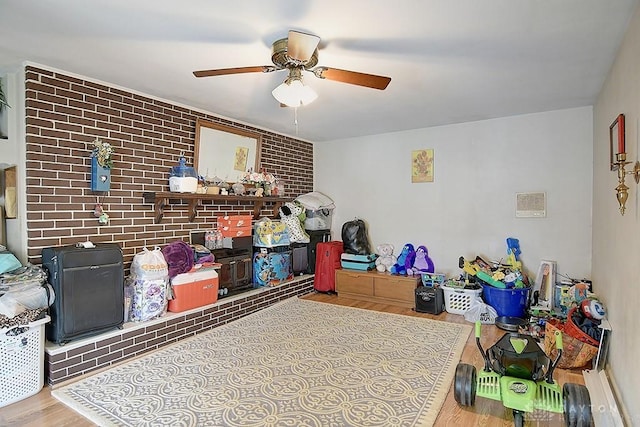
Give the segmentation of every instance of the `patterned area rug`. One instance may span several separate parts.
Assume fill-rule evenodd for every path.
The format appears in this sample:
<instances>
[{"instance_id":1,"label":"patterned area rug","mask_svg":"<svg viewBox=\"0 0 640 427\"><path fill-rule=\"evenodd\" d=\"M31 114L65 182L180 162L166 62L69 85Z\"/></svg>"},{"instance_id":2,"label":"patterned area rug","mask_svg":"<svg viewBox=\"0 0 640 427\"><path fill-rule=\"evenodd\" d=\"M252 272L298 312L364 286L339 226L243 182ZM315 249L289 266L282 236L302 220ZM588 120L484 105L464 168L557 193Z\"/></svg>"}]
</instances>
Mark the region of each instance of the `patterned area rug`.
<instances>
[{"instance_id":1,"label":"patterned area rug","mask_svg":"<svg viewBox=\"0 0 640 427\"><path fill-rule=\"evenodd\" d=\"M449 323L292 298L243 318L53 391L55 397L99 425L152 426L386 426L429 426L433 424L453 380L456 365L472 328L468 325Z\"/></svg>"}]
</instances>

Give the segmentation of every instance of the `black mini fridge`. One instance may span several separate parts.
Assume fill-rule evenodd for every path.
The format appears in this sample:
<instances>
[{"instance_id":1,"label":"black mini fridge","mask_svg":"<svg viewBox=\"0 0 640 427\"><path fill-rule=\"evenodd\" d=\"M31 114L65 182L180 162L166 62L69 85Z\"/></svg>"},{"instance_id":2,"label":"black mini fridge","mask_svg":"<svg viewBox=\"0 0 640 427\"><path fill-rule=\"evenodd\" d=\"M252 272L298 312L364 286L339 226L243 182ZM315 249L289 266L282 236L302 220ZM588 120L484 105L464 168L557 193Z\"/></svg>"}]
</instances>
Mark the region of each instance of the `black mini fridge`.
<instances>
[{"instance_id":1,"label":"black mini fridge","mask_svg":"<svg viewBox=\"0 0 640 427\"><path fill-rule=\"evenodd\" d=\"M44 248L42 252L42 264L48 275L49 281L55 293L55 300L50 309L51 322L46 326L46 336L48 340L58 344L63 344L73 339L92 335L121 326L124 320L124 276L122 252L118 244L99 244L91 248L67 246Z\"/></svg>"}]
</instances>

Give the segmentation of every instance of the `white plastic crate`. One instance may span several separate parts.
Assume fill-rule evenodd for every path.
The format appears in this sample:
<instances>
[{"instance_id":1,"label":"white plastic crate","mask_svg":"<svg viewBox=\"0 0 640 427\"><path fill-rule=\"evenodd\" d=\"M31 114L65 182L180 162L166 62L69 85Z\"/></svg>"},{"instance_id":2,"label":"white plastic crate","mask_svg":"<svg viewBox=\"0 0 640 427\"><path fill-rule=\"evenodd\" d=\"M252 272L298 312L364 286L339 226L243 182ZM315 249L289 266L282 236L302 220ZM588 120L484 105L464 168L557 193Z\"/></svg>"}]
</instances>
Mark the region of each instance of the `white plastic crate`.
<instances>
[{"instance_id":1,"label":"white plastic crate","mask_svg":"<svg viewBox=\"0 0 640 427\"><path fill-rule=\"evenodd\" d=\"M0 408L38 393L44 385L44 344L45 340L44 325L51 320L47 315L45 318L32 322L27 325L14 326L0 329Z\"/></svg>"},{"instance_id":2,"label":"white plastic crate","mask_svg":"<svg viewBox=\"0 0 640 427\"><path fill-rule=\"evenodd\" d=\"M304 224L304 228L307 230L316 230L331 229L332 220L333 212L333 208L321 208L317 210L306 209L306 218Z\"/></svg>"},{"instance_id":3,"label":"white plastic crate","mask_svg":"<svg viewBox=\"0 0 640 427\"><path fill-rule=\"evenodd\" d=\"M446 311L453 314L459 314L463 315L471 306L472 302L480 298L483 289L466 289L450 287L446 285L442 285L443 293L444 291L445 307Z\"/></svg>"}]
</instances>

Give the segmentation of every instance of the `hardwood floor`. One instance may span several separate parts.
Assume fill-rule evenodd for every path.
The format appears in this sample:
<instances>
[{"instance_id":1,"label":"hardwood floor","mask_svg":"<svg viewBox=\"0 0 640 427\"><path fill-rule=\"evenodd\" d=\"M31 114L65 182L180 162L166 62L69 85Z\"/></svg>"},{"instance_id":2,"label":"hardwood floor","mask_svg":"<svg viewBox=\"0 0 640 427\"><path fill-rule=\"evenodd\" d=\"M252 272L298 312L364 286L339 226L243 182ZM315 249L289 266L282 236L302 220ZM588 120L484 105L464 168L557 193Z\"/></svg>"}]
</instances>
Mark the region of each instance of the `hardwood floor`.
<instances>
[{"instance_id":1,"label":"hardwood floor","mask_svg":"<svg viewBox=\"0 0 640 427\"><path fill-rule=\"evenodd\" d=\"M31 427L92 426L93 424L51 396L50 387L46 386L38 394L0 409L0 426ZM472 408L462 408L455 402L452 386L435 423L436 427L451 426L513 426L513 418L511 411L504 408L501 403L487 399L478 398ZM317 301L399 314L422 317L457 323L467 323L462 316L445 313L436 316L428 314L417 313L410 309L382 304L357 301L334 295L312 294L304 298ZM565 426L561 414L541 412L527 415L525 419L525 426ZM475 344L475 336L471 334L466 344L462 357L463 362L472 364L480 370L483 365L482 357ZM580 370L562 370L558 369L553 377L562 384L568 382L585 384ZM485 348L496 342L505 332L494 326L484 326L481 341Z\"/></svg>"}]
</instances>

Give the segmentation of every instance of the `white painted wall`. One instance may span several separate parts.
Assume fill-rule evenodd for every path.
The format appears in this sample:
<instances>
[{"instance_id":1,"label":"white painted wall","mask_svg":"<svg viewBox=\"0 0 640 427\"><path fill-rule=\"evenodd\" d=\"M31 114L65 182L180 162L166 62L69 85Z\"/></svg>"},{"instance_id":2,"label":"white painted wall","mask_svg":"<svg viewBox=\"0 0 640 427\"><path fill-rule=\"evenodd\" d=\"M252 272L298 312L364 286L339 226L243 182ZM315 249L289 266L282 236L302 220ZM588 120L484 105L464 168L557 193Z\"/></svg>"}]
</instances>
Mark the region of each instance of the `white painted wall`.
<instances>
[{"instance_id":1,"label":"white painted wall","mask_svg":"<svg viewBox=\"0 0 640 427\"><path fill-rule=\"evenodd\" d=\"M18 95L17 97L18 87L18 77L16 73L9 73L2 76L2 82L5 94L10 107L3 110L3 119L7 122L3 124L2 133L8 133L8 139L0 139L0 168L3 169L7 166L17 165L19 161L19 154L17 148L17 138L15 126L19 109L17 105Z\"/></svg>"},{"instance_id":2,"label":"white painted wall","mask_svg":"<svg viewBox=\"0 0 640 427\"><path fill-rule=\"evenodd\" d=\"M341 226L345 222L359 216L367 222L372 246L387 242L394 244L398 252L406 242L426 245L438 271L451 276L459 276L458 257L474 258L477 254L488 260L498 260L506 255L506 237L519 238L524 266L531 276L535 274L542 259L557 260L559 272L575 278L590 277L591 260L592 108L585 107L564 110L342 140L315 144L314 151L315 189L329 195L336 203L332 231L334 240L341 240ZM515 192L547 192L547 218L515 218ZM433 183L411 183L411 151L433 147L435 160L435 178Z\"/></svg>"},{"instance_id":3,"label":"white painted wall","mask_svg":"<svg viewBox=\"0 0 640 427\"><path fill-rule=\"evenodd\" d=\"M614 189L618 184L617 173L609 170L609 126L618 114L625 113L627 159L635 163L640 152L640 80L638 76L640 69L640 10L636 10L613 66L594 107L594 134L593 149L594 155L593 254L592 275L606 290L601 296L608 309L608 316L613 330L610 351L610 364L608 372L621 397L631 425L640 425L640 372L637 361L640 351L640 274L637 266L640 255L640 190L631 176L627 176L626 185L630 187L626 213L622 217L619 211Z\"/></svg>"},{"instance_id":4,"label":"white painted wall","mask_svg":"<svg viewBox=\"0 0 640 427\"><path fill-rule=\"evenodd\" d=\"M8 139L0 139L0 170L17 164L17 179L18 183L17 200L18 217L14 219L6 219L6 245L24 264L27 260L27 254L26 205L25 193L26 177L25 171L26 159L25 144L24 93L24 69L18 71L5 74L3 78L6 98L12 108L6 108ZM4 195L2 194L0 204L4 205Z\"/></svg>"}]
</instances>

